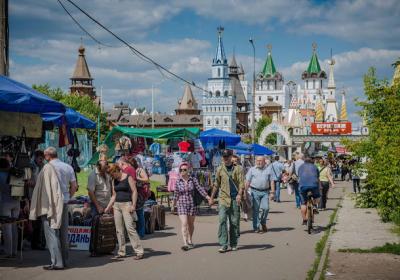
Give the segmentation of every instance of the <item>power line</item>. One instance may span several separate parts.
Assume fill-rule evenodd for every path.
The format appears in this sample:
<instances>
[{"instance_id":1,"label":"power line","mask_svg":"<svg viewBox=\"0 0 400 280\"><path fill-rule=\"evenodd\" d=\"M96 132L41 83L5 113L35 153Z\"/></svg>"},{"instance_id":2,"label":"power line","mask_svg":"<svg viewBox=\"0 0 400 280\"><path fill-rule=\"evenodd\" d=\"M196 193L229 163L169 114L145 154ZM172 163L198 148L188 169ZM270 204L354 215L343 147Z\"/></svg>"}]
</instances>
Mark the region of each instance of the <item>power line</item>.
<instances>
[{"instance_id":1,"label":"power line","mask_svg":"<svg viewBox=\"0 0 400 280\"><path fill-rule=\"evenodd\" d=\"M183 82L201 90L207 92L206 90L196 85L193 81L191 82L180 76L174 73L141 52L132 46L127 42L109 29L76 4L71 0L66 0L95 23L129 48L132 52L134 54L143 60L149 63L154 65L160 72L163 76L167 78L162 71L164 71L173 77ZM71 15L62 4L60 0L57 0L63 8L79 27L93 39L97 42L100 42L81 26Z\"/></svg>"}]
</instances>

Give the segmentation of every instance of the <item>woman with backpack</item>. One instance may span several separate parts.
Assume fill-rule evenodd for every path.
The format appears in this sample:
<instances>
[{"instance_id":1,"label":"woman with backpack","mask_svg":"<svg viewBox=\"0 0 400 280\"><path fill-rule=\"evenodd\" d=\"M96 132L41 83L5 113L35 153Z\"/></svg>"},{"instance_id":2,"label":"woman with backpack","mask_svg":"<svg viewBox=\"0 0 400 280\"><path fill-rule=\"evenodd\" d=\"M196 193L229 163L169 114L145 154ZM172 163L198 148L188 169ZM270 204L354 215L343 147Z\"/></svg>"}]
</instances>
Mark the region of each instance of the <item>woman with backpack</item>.
<instances>
[{"instance_id":1,"label":"woman with backpack","mask_svg":"<svg viewBox=\"0 0 400 280\"><path fill-rule=\"evenodd\" d=\"M200 195L205 198L209 201L210 199L205 190L200 185L198 181L195 177L189 175L189 163L182 163L179 168L179 177L175 184L174 197L174 205L177 204L177 211L181 222L181 226L183 241L183 245L181 248L182 250L187 251L194 248L192 238L194 231L194 226L195 216L197 212L197 205L195 205L195 197L196 189Z\"/></svg>"},{"instance_id":2,"label":"woman with backpack","mask_svg":"<svg viewBox=\"0 0 400 280\"><path fill-rule=\"evenodd\" d=\"M322 210L326 210L326 205L328 192L330 187L334 187L334 182L332 172L329 163L326 159L321 159L320 163L319 174L320 185L321 195L321 199L319 205L319 209Z\"/></svg>"}]
</instances>

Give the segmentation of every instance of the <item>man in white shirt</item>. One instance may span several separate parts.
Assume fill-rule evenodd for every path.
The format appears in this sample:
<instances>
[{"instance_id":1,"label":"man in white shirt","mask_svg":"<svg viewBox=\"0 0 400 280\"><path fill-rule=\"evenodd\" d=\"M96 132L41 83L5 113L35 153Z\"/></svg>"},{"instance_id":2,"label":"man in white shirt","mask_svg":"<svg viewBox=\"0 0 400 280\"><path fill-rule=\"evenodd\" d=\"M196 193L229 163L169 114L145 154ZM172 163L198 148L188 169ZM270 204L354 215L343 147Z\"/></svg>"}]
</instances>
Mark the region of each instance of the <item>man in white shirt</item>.
<instances>
[{"instance_id":1,"label":"man in white shirt","mask_svg":"<svg viewBox=\"0 0 400 280\"><path fill-rule=\"evenodd\" d=\"M56 171L57 175L64 198L64 203L60 230L50 228L49 220L43 219L44 228L47 245L50 251L52 260L52 265L46 266L43 268L46 270L58 270L63 269L67 265L69 245L68 234L68 209L67 204L70 199L75 193L77 189L77 184L74 171L72 167L58 159L56 147L49 147L44 151L44 155L47 162L53 166Z\"/></svg>"}]
</instances>

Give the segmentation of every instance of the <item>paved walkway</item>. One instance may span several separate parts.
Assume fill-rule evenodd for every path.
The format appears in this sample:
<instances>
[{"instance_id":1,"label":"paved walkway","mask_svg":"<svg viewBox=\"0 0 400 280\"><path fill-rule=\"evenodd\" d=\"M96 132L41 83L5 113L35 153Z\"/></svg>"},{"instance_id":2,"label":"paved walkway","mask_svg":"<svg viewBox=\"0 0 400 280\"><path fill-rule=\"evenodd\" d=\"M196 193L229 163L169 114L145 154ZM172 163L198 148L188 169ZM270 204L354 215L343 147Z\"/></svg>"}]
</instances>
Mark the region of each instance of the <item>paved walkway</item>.
<instances>
[{"instance_id":1,"label":"paved walkway","mask_svg":"<svg viewBox=\"0 0 400 280\"><path fill-rule=\"evenodd\" d=\"M372 254L346 253L338 252L339 249L359 248L366 249L384 245L386 243L400 243L400 238L389 230L394 226L389 223L383 223L375 209L355 208L354 195L350 193L350 189L347 189L342 206L339 210L337 223L334 232L331 237L331 244L329 258L328 271L334 275L327 277L327 279L358 279L362 280L375 279L399 279L400 271L400 257L392 254Z\"/></svg>"},{"instance_id":2,"label":"paved walkway","mask_svg":"<svg viewBox=\"0 0 400 280\"><path fill-rule=\"evenodd\" d=\"M295 208L294 197L288 196L286 190L282 190L282 204L271 202L271 210L268 222L269 232L265 234L256 234L251 231L251 222L241 222L241 235L238 251L219 254L217 240L217 224L218 218L214 213L197 217L194 241L197 247L189 252L180 251L181 242L179 222L176 215L167 215L167 229L148 236L143 241L147 257L140 261L134 261L131 257L119 262L112 262L109 256L94 258L90 258L87 252L71 251L71 267L63 271L43 271L42 266L49 263L48 251L26 251L23 264L0 260L0 280L9 279L45 280L64 279L68 280L75 279L95 280L110 279L163 279L167 280L186 279L198 280L227 279L304 279L315 258L315 245L322 236L329 221L329 217L343 194L343 188L351 186L339 185L330 192L327 211L323 212L316 217L316 230L314 234L308 235L301 223L299 210Z\"/></svg>"}]
</instances>

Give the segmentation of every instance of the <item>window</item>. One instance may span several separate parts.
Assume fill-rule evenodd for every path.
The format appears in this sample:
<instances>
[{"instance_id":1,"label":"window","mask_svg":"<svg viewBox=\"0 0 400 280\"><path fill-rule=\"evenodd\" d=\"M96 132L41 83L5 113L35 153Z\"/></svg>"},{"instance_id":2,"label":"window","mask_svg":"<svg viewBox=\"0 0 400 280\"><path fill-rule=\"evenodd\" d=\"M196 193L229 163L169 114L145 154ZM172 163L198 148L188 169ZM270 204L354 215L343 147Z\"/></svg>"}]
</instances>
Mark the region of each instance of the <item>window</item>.
<instances>
[{"instance_id":1,"label":"window","mask_svg":"<svg viewBox=\"0 0 400 280\"><path fill-rule=\"evenodd\" d=\"M168 118L164 118L164 122L173 122L173 120L171 118L167 117Z\"/></svg>"},{"instance_id":2,"label":"window","mask_svg":"<svg viewBox=\"0 0 400 280\"><path fill-rule=\"evenodd\" d=\"M228 95L228 91L226 89L224 92L224 96L227 97Z\"/></svg>"},{"instance_id":3,"label":"window","mask_svg":"<svg viewBox=\"0 0 400 280\"><path fill-rule=\"evenodd\" d=\"M228 120L226 119L224 119L224 124L227 125L228 124Z\"/></svg>"},{"instance_id":4,"label":"window","mask_svg":"<svg viewBox=\"0 0 400 280\"><path fill-rule=\"evenodd\" d=\"M278 89L277 88L277 81L275 80L274 86L274 90Z\"/></svg>"},{"instance_id":5,"label":"window","mask_svg":"<svg viewBox=\"0 0 400 280\"><path fill-rule=\"evenodd\" d=\"M200 120L198 118L194 117L189 120L192 122L200 122Z\"/></svg>"},{"instance_id":6,"label":"window","mask_svg":"<svg viewBox=\"0 0 400 280\"><path fill-rule=\"evenodd\" d=\"M208 107L204 108L206 109L206 112L208 112Z\"/></svg>"},{"instance_id":7,"label":"window","mask_svg":"<svg viewBox=\"0 0 400 280\"><path fill-rule=\"evenodd\" d=\"M313 80L313 89L315 89L315 84L316 86L315 81L315 80Z\"/></svg>"},{"instance_id":8,"label":"window","mask_svg":"<svg viewBox=\"0 0 400 280\"><path fill-rule=\"evenodd\" d=\"M209 119L207 119L207 125L211 125L211 120Z\"/></svg>"},{"instance_id":9,"label":"window","mask_svg":"<svg viewBox=\"0 0 400 280\"><path fill-rule=\"evenodd\" d=\"M269 91L270 87L270 81L268 79L267 84L267 88Z\"/></svg>"},{"instance_id":10,"label":"window","mask_svg":"<svg viewBox=\"0 0 400 280\"><path fill-rule=\"evenodd\" d=\"M218 111L220 112L221 111L221 107L218 107Z\"/></svg>"},{"instance_id":11,"label":"window","mask_svg":"<svg viewBox=\"0 0 400 280\"><path fill-rule=\"evenodd\" d=\"M279 100L279 96L276 96L275 99L277 102Z\"/></svg>"},{"instance_id":12,"label":"window","mask_svg":"<svg viewBox=\"0 0 400 280\"><path fill-rule=\"evenodd\" d=\"M218 69L218 77L222 76L221 75L221 72L219 67Z\"/></svg>"},{"instance_id":13,"label":"window","mask_svg":"<svg viewBox=\"0 0 400 280\"><path fill-rule=\"evenodd\" d=\"M220 91L218 89L216 92L216 97L220 97Z\"/></svg>"},{"instance_id":14,"label":"window","mask_svg":"<svg viewBox=\"0 0 400 280\"><path fill-rule=\"evenodd\" d=\"M216 119L215 122L216 125L219 125L219 119Z\"/></svg>"},{"instance_id":15,"label":"window","mask_svg":"<svg viewBox=\"0 0 400 280\"><path fill-rule=\"evenodd\" d=\"M308 85L308 80L306 80L306 87L308 90L309 83Z\"/></svg>"},{"instance_id":16,"label":"window","mask_svg":"<svg viewBox=\"0 0 400 280\"><path fill-rule=\"evenodd\" d=\"M212 97L212 92L210 90L209 95L209 97Z\"/></svg>"},{"instance_id":17,"label":"window","mask_svg":"<svg viewBox=\"0 0 400 280\"><path fill-rule=\"evenodd\" d=\"M313 99L315 102L316 98L316 95L313 95Z\"/></svg>"},{"instance_id":18,"label":"window","mask_svg":"<svg viewBox=\"0 0 400 280\"><path fill-rule=\"evenodd\" d=\"M321 81L320 79L320 87L322 90L323 83L322 79Z\"/></svg>"},{"instance_id":19,"label":"window","mask_svg":"<svg viewBox=\"0 0 400 280\"><path fill-rule=\"evenodd\" d=\"M259 101L261 101L261 96L259 96Z\"/></svg>"}]
</instances>

